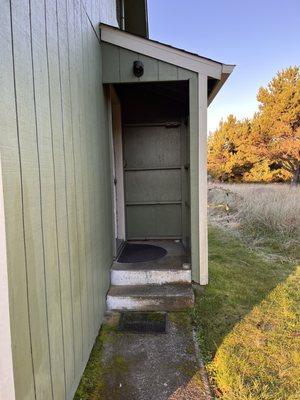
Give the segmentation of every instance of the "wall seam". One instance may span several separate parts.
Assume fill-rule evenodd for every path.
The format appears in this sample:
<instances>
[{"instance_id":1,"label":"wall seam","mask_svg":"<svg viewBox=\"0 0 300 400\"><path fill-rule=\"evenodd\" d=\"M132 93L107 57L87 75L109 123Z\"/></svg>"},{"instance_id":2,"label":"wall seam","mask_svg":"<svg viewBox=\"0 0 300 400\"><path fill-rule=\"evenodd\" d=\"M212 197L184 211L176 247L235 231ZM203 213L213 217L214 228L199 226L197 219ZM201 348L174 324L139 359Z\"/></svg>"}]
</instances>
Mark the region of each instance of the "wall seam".
<instances>
[{"instance_id":1,"label":"wall seam","mask_svg":"<svg viewBox=\"0 0 300 400\"><path fill-rule=\"evenodd\" d=\"M80 303L81 315L82 337L82 350L83 348L84 337L83 332L83 320L82 313L83 315L82 307L81 280L80 250L79 241L78 217L78 209L77 190L75 162L74 134L73 115L72 95L71 91L70 68L70 50L69 43L68 16L68 11L67 0L65 0L66 12L66 20L67 40L67 44L68 52L67 50L68 68L68 79L69 85L70 107L70 114L71 129L72 147L73 169L73 173L75 192L74 192L76 212L76 227L77 247L78 261L79 281ZM86 258L86 251L85 256Z\"/></svg>"},{"instance_id":2,"label":"wall seam","mask_svg":"<svg viewBox=\"0 0 300 400\"><path fill-rule=\"evenodd\" d=\"M47 71L48 91L49 113L49 117L51 137L52 161L53 168L54 188L54 199L55 219L56 241L56 246L58 258L58 274L60 297L60 316L62 328L63 357L65 380L64 378L65 386L65 391L67 391L66 384L66 377L65 354L64 329L64 325L62 307L61 273L60 269L61 265L60 254L58 239L58 227L57 204L57 198L56 179L54 150L53 129L53 119L52 115L51 94L50 75L49 66L49 58L48 41L47 18L47 0L44 0L45 18L45 39L46 55ZM74 343L74 337L73 339L73 345ZM75 371L75 365L74 368Z\"/></svg>"},{"instance_id":3,"label":"wall seam","mask_svg":"<svg viewBox=\"0 0 300 400\"><path fill-rule=\"evenodd\" d=\"M81 112L81 103L80 105L78 101L78 109L79 133L78 138L79 136L80 148L80 153L79 151L80 156L81 164L83 163L82 148L81 144L82 138L82 134L81 129L82 125ZM83 211L84 235L86 239L86 222L85 215L84 211L86 204L85 205L84 190L83 174L81 174L81 188L83 195L82 197ZM86 258L85 269L85 274L86 298L87 312L88 310L88 297L87 278L88 274L87 261L87 256ZM76 34L75 23L74 25L74 38L76 42ZM74 20L76 23L76 11L74 6ZM76 59L77 61L77 57L81 59L80 54L79 57L76 51ZM85 255L87 250L86 249L86 240L85 241ZM80 37L80 44L81 42L81 35ZM81 28L80 32L82 36ZM80 15L80 19L81 21L81 17Z\"/></svg>"},{"instance_id":4,"label":"wall seam","mask_svg":"<svg viewBox=\"0 0 300 400\"><path fill-rule=\"evenodd\" d=\"M24 190L23 183L22 160L20 148L20 133L18 115L17 89L16 84L16 72L14 56L14 35L13 31L12 8L12 0L10 0L10 17L11 31L12 53L13 74L14 90L14 94L16 117L17 136L18 146L19 161L20 177L21 195L22 213L22 224L24 243L23 241L24 249L24 253L26 284L27 303L28 315L28 325L30 341L31 362L33 379L34 391L35 400L36 400L36 386L35 379L33 358L32 347L32 339L30 311L29 299L28 282L28 266L27 261L26 238L25 226L24 205Z\"/></svg>"},{"instance_id":5,"label":"wall seam","mask_svg":"<svg viewBox=\"0 0 300 400\"><path fill-rule=\"evenodd\" d=\"M30 54L31 60L32 82L33 98L34 114L34 118L36 141L37 156L38 166L38 170L39 192L39 200L41 212L40 214L41 232L42 245L43 259L43 270L44 274L45 294L46 317L47 323L47 328L49 355L49 364L50 368L51 384L52 398L54 398L53 385L52 367L51 358L51 350L49 328L49 323L48 302L47 279L46 272L45 251L44 230L43 213L42 190L40 164L40 154L38 132L37 120L36 105L36 94L35 77L35 73L33 55L32 32L32 21L31 4L31 0L29 0L29 13L30 35Z\"/></svg>"},{"instance_id":6,"label":"wall seam","mask_svg":"<svg viewBox=\"0 0 300 400\"><path fill-rule=\"evenodd\" d=\"M88 229L87 230L91 236L91 228L90 209L91 201L89 187L90 181L90 177L88 165L88 154L87 141L83 140L86 144L82 147L86 157L86 173L88 204L87 209L88 213L87 220ZM84 47L83 38L84 34L83 29L83 14L82 9L80 15L81 27L81 55L80 53L81 58L83 77L87 75L83 72L85 72L84 61ZM86 111L85 92L84 93L83 99L82 110L83 118L85 122L84 127L85 125L85 132L88 136L88 123L86 115ZM87 270L86 283L88 288L89 284L89 280L92 272L91 264L91 260L90 263L87 263ZM93 314L93 310L91 310L91 305L88 298L88 312ZM90 248L90 254L91 252L91 240L89 240ZM80 6L84 9L83 5ZM84 87L84 83L82 80L83 85ZM80 139L82 140L82 135Z\"/></svg>"},{"instance_id":7,"label":"wall seam","mask_svg":"<svg viewBox=\"0 0 300 400\"><path fill-rule=\"evenodd\" d=\"M84 3L80 0L80 2L83 8L87 18L96 36L97 40L99 43L100 45L101 43L100 36L100 32L99 35L97 33L94 26L93 25L91 20L85 7ZM100 25L100 20L99 23Z\"/></svg>"},{"instance_id":8,"label":"wall seam","mask_svg":"<svg viewBox=\"0 0 300 400\"><path fill-rule=\"evenodd\" d=\"M68 203L67 180L67 175L65 151L65 144L64 123L64 119L63 121L64 115L63 109L62 90L61 73L60 50L59 46L60 40L59 42L58 13L58 9L57 0L55 1L56 7L56 20L57 38L58 62L60 95L61 117L61 123L63 142L63 147L65 180L64 183L65 183L66 205L66 210L68 238L69 261L68 268L69 266L70 283L70 287L72 311L72 326L74 341L74 347L75 345L74 320L74 308L73 295L72 278L73 280L71 268L70 245L70 237L69 222ZM75 355L75 348L74 353Z\"/></svg>"}]
</instances>

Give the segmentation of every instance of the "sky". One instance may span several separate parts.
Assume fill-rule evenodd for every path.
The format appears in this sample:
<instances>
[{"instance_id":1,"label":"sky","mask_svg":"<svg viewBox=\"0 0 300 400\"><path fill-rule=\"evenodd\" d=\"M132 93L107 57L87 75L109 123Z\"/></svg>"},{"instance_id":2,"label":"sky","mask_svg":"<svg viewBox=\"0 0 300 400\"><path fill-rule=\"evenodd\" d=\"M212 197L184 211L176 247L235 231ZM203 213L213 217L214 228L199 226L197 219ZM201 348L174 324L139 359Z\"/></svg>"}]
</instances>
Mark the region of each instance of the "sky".
<instances>
[{"instance_id":1,"label":"sky","mask_svg":"<svg viewBox=\"0 0 300 400\"><path fill-rule=\"evenodd\" d=\"M277 72L290 66L300 65L300 0L148 0L149 24L149 30L150 38L229 64L236 64L234 71L208 109L208 132L217 129L220 119L225 119L229 114L233 114L240 118L251 117L258 108L256 97L259 87L267 85Z\"/></svg>"}]
</instances>

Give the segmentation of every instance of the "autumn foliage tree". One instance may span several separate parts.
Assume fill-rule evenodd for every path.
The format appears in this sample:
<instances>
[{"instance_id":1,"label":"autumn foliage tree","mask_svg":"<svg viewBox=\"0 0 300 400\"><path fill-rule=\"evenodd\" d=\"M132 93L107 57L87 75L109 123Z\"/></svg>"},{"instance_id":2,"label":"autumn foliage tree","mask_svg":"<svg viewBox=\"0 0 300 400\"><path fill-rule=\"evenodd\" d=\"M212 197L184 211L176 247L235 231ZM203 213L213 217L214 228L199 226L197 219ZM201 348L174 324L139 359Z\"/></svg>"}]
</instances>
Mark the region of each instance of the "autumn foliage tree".
<instances>
[{"instance_id":1,"label":"autumn foliage tree","mask_svg":"<svg viewBox=\"0 0 300 400\"><path fill-rule=\"evenodd\" d=\"M252 128L254 140L258 155L279 164L282 168L292 174L292 183L298 183L300 176L300 67L292 67L279 73L269 84L266 88L261 88L258 93L257 99L260 103L259 108L259 112L255 115Z\"/></svg>"},{"instance_id":2,"label":"autumn foliage tree","mask_svg":"<svg viewBox=\"0 0 300 400\"><path fill-rule=\"evenodd\" d=\"M223 181L266 182L291 180L294 184L299 183L300 175L300 67L291 67L283 71L279 72L265 88L260 88L257 97L259 104L259 110L251 120L239 121L231 114L225 122L221 121L218 129L208 138L208 166L210 174L214 177Z\"/></svg>"},{"instance_id":3,"label":"autumn foliage tree","mask_svg":"<svg viewBox=\"0 0 300 400\"><path fill-rule=\"evenodd\" d=\"M208 144L209 157L208 158L208 168L212 175L218 179L224 181L242 180L245 173L250 171L253 166L256 159L249 151L251 147L251 128L249 120L238 121L235 116L229 115L226 121L221 121L217 130L209 137Z\"/></svg>"}]
</instances>

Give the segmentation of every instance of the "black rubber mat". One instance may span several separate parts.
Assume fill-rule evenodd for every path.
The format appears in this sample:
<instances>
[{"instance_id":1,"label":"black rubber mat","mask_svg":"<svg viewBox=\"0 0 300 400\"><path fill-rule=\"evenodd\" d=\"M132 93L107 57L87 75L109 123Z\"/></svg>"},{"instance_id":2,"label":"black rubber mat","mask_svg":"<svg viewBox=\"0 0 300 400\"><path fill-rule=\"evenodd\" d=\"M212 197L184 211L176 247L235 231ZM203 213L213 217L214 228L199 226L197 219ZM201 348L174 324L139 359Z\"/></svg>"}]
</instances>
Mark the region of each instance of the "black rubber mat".
<instances>
[{"instance_id":1,"label":"black rubber mat","mask_svg":"<svg viewBox=\"0 0 300 400\"><path fill-rule=\"evenodd\" d=\"M146 244L134 243L126 243L124 248L118 259L118 262L123 263L132 263L152 261L161 258L167 254L167 251L163 248L158 246Z\"/></svg>"},{"instance_id":2,"label":"black rubber mat","mask_svg":"<svg viewBox=\"0 0 300 400\"><path fill-rule=\"evenodd\" d=\"M123 312L120 317L118 330L122 331L136 333L166 333L166 328L167 314L164 312L129 312Z\"/></svg>"}]
</instances>

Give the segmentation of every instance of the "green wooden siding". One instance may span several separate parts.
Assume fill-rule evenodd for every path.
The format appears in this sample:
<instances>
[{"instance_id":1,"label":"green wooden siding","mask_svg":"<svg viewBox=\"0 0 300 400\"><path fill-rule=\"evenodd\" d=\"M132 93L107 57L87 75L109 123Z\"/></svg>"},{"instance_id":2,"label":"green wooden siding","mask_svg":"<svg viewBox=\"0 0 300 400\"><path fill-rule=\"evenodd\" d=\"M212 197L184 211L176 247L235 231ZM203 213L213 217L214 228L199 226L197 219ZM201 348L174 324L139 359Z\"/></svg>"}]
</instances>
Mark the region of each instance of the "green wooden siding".
<instances>
[{"instance_id":1,"label":"green wooden siding","mask_svg":"<svg viewBox=\"0 0 300 400\"><path fill-rule=\"evenodd\" d=\"M165 81L188 80L197 77L197 73L185 69L153 58L136 53L108 43L103 43L102 47L103 49L103 82L106 83L152 82L159 81ZM133 73L133 62L137 60L143 61L144 67L144 74L138 79Z\"/></svg>"},{"instance_id":2,"label":"green wooden siding","mask_svg":"<svg viewBox=\"0 0 300 400\"><path fill-rule=\"evenodd\" d=\"M0 138L1 160L3 177L7 243L11 325L16 399L24 400L71 399L79 381L101 323L105 305L105 296L109 283L109 270L112 260L113 248L110 155L106 100L101 81L101 50L98 31L100 9L98 0L29 1L5 0L0 3L0 45L1 51L0 74L0 113L2 128Z\"/></svg>"}]
</instances>

